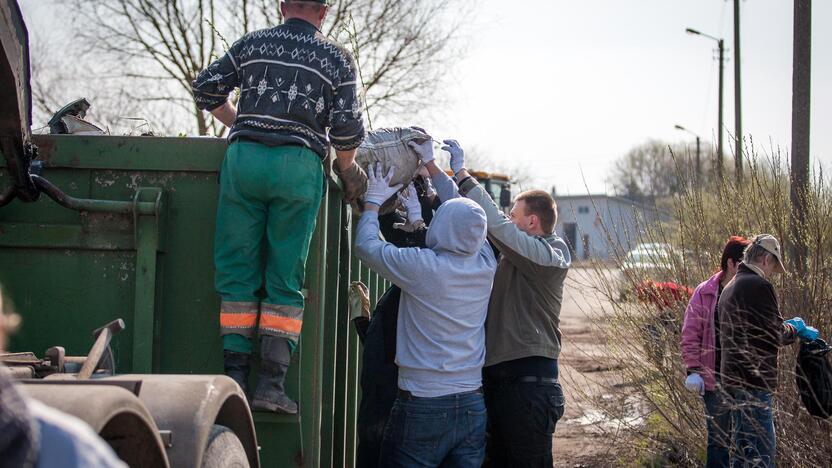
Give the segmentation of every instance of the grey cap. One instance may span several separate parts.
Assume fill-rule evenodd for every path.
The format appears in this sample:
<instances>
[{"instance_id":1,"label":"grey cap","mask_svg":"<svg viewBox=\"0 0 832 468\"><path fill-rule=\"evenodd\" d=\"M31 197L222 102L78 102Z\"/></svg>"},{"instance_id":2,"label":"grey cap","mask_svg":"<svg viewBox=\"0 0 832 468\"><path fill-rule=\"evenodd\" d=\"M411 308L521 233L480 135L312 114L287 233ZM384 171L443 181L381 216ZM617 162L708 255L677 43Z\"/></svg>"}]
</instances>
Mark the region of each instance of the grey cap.
<instances>
[{"instance_id":1,"label":"grey cap","mask_svg":"<svg viewBox=\"0 0 832 468\"><path fill-rule=\"evenodd\" d=\"M782 259L782 250L779 242L773 235L767 234L759 234L752 239L751 245L758 245L774 256L777 260L781 271L785 273L785 268Z\"/></svg>"}]
</instances>

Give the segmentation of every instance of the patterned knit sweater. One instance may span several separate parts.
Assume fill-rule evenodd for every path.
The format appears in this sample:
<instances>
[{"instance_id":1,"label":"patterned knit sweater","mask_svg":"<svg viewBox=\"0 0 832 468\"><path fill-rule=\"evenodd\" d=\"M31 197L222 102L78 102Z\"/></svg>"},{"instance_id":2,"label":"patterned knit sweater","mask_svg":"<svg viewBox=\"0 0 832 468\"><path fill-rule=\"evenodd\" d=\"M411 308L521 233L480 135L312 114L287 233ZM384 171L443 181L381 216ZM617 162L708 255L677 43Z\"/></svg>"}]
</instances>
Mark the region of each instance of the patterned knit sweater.
<instances>
[{"instance_id":1,"label":"patterned knit sweater","mask_svg":"<svg viewBox=\"0 0 832 468\"><path fill-rule=\"evenodd\" d=\"M230 93L236 88L240 89L237 116L227 139L245 138L271 145L301 145L311 149L324 158L329 144L338 150L348 150L358 147L365 135L357 87L356 68L350 53L324 35L310 23L297 19L289 19L283 25L249 33L234 43L225 55L211 64L198 75L192 86L195 102L200 109L213 110L226 102Z\"/></svg>"}]
</instances>

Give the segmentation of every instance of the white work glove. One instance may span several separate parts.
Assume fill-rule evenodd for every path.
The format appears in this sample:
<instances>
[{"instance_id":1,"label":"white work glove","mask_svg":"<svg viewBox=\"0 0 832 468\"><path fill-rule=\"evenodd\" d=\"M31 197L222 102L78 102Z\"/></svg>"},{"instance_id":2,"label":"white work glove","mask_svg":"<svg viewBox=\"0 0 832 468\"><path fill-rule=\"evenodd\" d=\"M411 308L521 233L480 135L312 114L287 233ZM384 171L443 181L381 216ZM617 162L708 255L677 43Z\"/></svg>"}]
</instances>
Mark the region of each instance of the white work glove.
<instances>
[{"instance_id":1,"label":"white work glove","mask_svg":"<svg viewBox=\"0 0 832 468\"><path fill-rule=\"evenodd\" d=\"M464 165L464 151L456 140L442 140L445 145L441 149L450 153L450 167L455 176L456 175L465 168Z\"/></svg>"},{"instance_id":2,"label":"white work glove","mask_svg":"<svg viewBox=\"0 0 832 468\"><path fill-rule=\"evenodd\" d=\"M385 202L402 188L402 184L398 184L392 187L389 185L395 174L395 169L391 167L386 176L382 176L382 168L381 163L376 163L375 169L369 164L367 173L368 177L368 187L364 199L365 203L372 203L380 207Z\"/></svg>"},{"instance_id":3,"label":"white work glove","mask_svg":"<svg viewBox=\"0 0 832 468\"><path fill-rule=\"evenodd\" d=\"M411 182L408 186L405 191L398 194L398 199L404 207L407 213L408 224L416 226L420 223L424 224L421 206L415 186Z\"/></svg>"},{"instance_id":4,"label":"white work glove","mask_svg":"<svg viewBox=\"0 0 832 468\"><path fill-rule=\"evenodd\" d=\"M705 391L705 386L703 378L697 373L692 373L688 375L685 381L685 385L686 389L692 392L697 392L701 395L704 395Z\"/></svg>"},{"instance_id":5,"label":"white work glove","mask_svg":"<svg viewBox=\"0 0 832 468\"><path fill-rule=\"evenodd\" d=\"M432 140L428 140L423 143L419 144L414 141L410 141L408 145L417 155L422 164L424 165L432 161L434 161L433 144Z\"/></svg>"}]
</instances>

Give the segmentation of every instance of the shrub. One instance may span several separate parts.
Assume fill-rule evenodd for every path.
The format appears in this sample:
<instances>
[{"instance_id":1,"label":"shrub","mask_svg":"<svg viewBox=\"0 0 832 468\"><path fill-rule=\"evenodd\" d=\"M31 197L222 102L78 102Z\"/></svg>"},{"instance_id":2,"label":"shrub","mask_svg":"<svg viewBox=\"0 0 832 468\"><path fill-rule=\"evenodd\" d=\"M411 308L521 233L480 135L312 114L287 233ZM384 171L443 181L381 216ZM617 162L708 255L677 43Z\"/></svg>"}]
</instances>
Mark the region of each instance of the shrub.
<instances>
[{"instance_id":1,"label":"shrub","mask_svg":"<svg viewBox=\"0 0 832 468\"><path fill-rule=\"evenodd\" d=\"M661 202L670 215L669 220L643 225L637 242L669 243L678 253L660 274L682 287L694 288L718 270L722 247L730 235L752 236L763 232L775 235L782 242L787 272L772 279L784 318L799 316L820 330L822 337L829 338L832 330L832 256L827 255L832 245L832 192L821 168L817 168L806 197L805 224L793 228L790 195L790 177L786 159L777 151L761 156L752 150L742 183L729 173L723 182L711 182L704 187L686 186L678 194ZM610 281L608 272L597 264L595 284L606 308L600 330L606 338L608 354L623 363L624 388L630 389L643 402L641 423L630 428L657 454L674 453L673 465L701 465L705 451L705 424L701 399L684 389L685 369L680 352L680 333L687 299L681 295L663 295L663 300L622 300L621 289L641 291L657 272L628 270L619 281ZM832 423L811 417L802 406L795 384L796 346L789 346L780 351L780 378L774 401L779 466L832 466ZM808 248L805 272L798 268L792 255L796 231L806 240ZM615 226L605 226L613 242ZM627 247L616 245L613 251L624 252ZM624 256L619 256L615 261L620 268Z\"/></svg>"}]
</instances>

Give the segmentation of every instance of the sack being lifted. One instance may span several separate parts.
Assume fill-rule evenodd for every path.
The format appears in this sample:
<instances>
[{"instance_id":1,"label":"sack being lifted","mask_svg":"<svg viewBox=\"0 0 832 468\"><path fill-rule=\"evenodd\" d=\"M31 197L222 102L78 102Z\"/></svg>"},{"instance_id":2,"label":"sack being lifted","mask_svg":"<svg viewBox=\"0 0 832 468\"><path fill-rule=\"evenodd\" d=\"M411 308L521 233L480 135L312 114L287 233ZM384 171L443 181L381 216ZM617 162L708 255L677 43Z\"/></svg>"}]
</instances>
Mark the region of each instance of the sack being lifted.
<instances>
[{"instance_id":1,"label":"sack being lifted","mask_svg":"<svg viewBox=\"0 0 832 468\"><path fill-rule=\"evenodd\" d=\"M802 401L809 414L816 417L827 419L832 415L832 368L826 355L832 350L823 339L818 339L811 342L801 344L797 359L796 372L796 383Z\"/></svg>"},{"instance_id":2,"label":"sack being lifted","mask_svg":"<svg viewBox=\"0 0 832 468\"><path fill-rule=\"evenodd\" d=\"M421 144L432 138L423 132L414 128L387 128L368 132L367 136L357 150L356 161L366 173L370 166L381 162L382 174L386 175L391 167L395 169L395 173L390 185L402 184L404 188L413 180L421 164L418 156L407 144L412 141ZM393 196L382 205L379 211L381 215L393 212L398 204L397 196ZM361 201L363 205L363 196Z\"/></svg>"}]
</instances>

